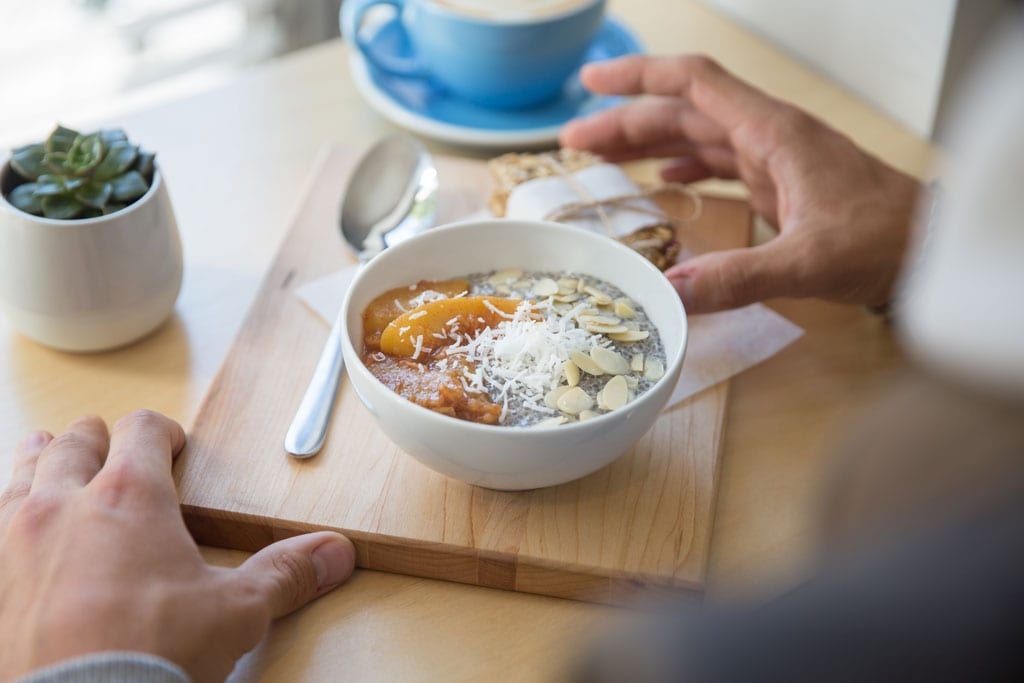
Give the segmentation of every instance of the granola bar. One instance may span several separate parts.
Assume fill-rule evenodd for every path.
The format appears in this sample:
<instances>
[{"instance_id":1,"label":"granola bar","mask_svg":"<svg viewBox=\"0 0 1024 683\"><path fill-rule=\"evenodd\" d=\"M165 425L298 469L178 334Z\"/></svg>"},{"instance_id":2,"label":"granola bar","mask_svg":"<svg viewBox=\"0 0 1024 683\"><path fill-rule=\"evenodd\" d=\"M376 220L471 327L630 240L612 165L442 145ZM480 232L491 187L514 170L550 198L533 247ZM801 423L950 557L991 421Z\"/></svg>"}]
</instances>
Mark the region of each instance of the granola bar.
<instances>
[{"instance_id":1,"label":"granola bar","mask_svg":"<svg viewBox=\"0 0 1024 683\"><path fill-rule=\"evenodd\" d=\"M495 183L489 202L489 208L495 216L501 217L505 215L509 195L515 187L530 180L558 175L561 169L571 173L602 162L601 158L584 150L560 149L555 151L540 153L508 153L491 160L488 165Z\"/></svg>"},{"instance_id":2,"label":"granola bar","mask_svg":"<svg viewBox=\"0 0 1024 683\"><path fill-rule=\"evenodd\" d=\"M491 160L488 164L495 184L489 200L489 208L494 215L500 217L505 216L509 195L518 185L534 179L554 176L564 172L574 172L602 162L601 158L589 152L564 148L544 153L508 153ZM675 262L680 250L673 227L665 222L643 227L619 240L637 251L661 270L665 270Z\"/></svg>"},{"instance_id":3,"label":"granola bar","mask_svg":"<svg viewBox=\"0 0 1024 683\"><path fill-rule=\"evenodd\" d=\"M641 228L619 239L621 242L635 250L650 261L658 268L664 271L675 263L679 255L681 247L676 238L673 226L666 224L659 224Z\"/></svg>"}]
</instances>

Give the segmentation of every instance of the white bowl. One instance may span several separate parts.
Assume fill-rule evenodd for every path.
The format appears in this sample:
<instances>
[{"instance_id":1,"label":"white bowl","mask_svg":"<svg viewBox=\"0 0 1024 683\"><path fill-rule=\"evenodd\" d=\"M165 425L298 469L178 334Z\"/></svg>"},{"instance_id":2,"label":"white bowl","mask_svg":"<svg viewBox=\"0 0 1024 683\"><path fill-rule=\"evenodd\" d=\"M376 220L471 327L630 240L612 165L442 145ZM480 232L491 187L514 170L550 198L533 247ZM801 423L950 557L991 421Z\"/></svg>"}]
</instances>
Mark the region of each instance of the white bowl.
<instances>
[{"instance_id":1,"label":"white bowl","mask_svg":"<svg viewBox=\"0 0 1024 683\"><path fill-rule=\"evenodd\" d=\"M549 486L577 479L602 468L624 454L650 429L667 402L680 375L687 338L686 314L674 289L657 269L634 251L606 237L558 224L509 220L488 220L459 223L435 229L386 250L367 264L353 281L341 310L347 325L343 351L349 377L358 395L386 433L398 446L425 465L447 476L492 489L521 490ZM667 359L665 377L625 407L587 421L548 428L505 427L484 425L445 416L405 400L376 379L358 357L362 344L362 314L367 305L383 291L422 280L444 279L505 268L584 273L610 282L643 307L659 332Z\"/></svg>"},{"instance_id":2,"label":"white bowl","mask_svg":"<svg viewBox=\"0 0 1024 683\"><path fill-rule=\"evenodd\" d=\"M38 342L64 351L91 352L119 347L143 337L160 325L172 313L182 280L183 266L181 245L170 198L158 166L148 192L130 205L106 216L75 220L56 220L30 215L11 206L0 191L0 306L15 329ZM6 191L10 182L7 159L0 158L0 183Z\"/></svg>"}]
</instances>

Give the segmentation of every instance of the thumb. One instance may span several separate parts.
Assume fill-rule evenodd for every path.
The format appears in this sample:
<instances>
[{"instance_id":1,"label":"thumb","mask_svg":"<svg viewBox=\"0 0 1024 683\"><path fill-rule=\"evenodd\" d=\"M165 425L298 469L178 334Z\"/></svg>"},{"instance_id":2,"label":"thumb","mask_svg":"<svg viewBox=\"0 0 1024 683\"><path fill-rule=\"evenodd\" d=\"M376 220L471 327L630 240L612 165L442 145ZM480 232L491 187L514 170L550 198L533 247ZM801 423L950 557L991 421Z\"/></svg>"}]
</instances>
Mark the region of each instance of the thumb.
<instances>
[{"instance_id":1,"label":"thumb","mask_svg":"<svg viewBox=\"0 0 1024 683\"><path fill-rule=\"evenodd\" d=\"M694 257L669 268L665 274L680 296L688 313L705 313L740 307L769 298L785 295L794 289L793 285L800 273L792 266L794 261L784 237L778 237L761 246L713 252Z\"/></svg>"},{"instance_id":2,"label":"thumb","mask_svg":"<svg viewBox=\"0 0 1024 683\"><path fill-rule=\"evenodd\" d=\"M262 586L273 618L281 617L301 607L345 581L352 573L355 561L355 550L353 545L345 536L332 532L317 532L289 538L270 545L252 556L235 571L250 575L256 585Z\"/></svg>"}]
</instances>

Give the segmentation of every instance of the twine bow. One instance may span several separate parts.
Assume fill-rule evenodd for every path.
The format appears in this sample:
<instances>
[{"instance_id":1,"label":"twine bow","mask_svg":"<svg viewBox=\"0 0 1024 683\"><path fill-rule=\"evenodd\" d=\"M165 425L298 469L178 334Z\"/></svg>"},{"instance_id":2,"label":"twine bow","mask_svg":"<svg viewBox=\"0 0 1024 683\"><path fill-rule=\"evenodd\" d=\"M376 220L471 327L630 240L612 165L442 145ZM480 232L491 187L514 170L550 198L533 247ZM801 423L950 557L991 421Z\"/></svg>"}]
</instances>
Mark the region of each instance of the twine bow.
<instances>
[{"instance_id":1,"label":"twine bow","mask_svg":"<svg viewBox=\"0 0 1024 683\"><path fill-rule=\"evenodd\" d=\"M583 199L554 209L545 215L545 220L558 222L581 217L592 210L596 213L609 236L616 238L606 207L620 207L657 218L659 223L667 223L675 227L698 219L702 212L702 202L699 194L681 183L662 183L630 193L608 197L599 200L594 198L557 159L546 155L545 159L555 173L562 178ZM630 203L642 199L648 199L665 191L684 195L691 199L694 208L690 215L682 218L671 217L659 210Z\"/></svg>"}]
</instances>

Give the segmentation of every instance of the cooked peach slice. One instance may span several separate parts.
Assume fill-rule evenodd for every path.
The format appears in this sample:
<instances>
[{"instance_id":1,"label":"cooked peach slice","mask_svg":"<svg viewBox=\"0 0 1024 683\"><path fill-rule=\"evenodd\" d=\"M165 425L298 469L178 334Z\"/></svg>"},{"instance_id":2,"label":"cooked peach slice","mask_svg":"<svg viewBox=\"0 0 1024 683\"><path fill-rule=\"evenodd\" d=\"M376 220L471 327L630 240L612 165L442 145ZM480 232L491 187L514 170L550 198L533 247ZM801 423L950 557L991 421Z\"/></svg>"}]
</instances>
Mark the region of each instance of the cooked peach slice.
<instances>
[{"instance_id":1,"label":"cooked peach slice","mask_svg":"<svg viewBox=\"0 0 1024 683\"><path fill-rule=\"evenodd\" d=\"M363 313L363 325L364 341L369 348L375 348L379 345L380 336L389 323L414 307L413 301L430 290L446 297L454 297L469 290L469 282L463 278L445 281L422 281L411 287L405 286L389 290L372 300Z\"/></svg>"},{"instance_id":2,"label":"cooked peach slice","mask_svg":"<svg viewBox=\"0 0 1024 683\"><path fill-rule=\"evenodd\" d=\"M380 350L392 356L415 357L451 343L450 332L455 331L461 334L472 333L486 327L494 326L515 312L522 300L483 296L446 299L428 302L400 316L388 324L381 336Z\"/></svg>"}]
</instances>

